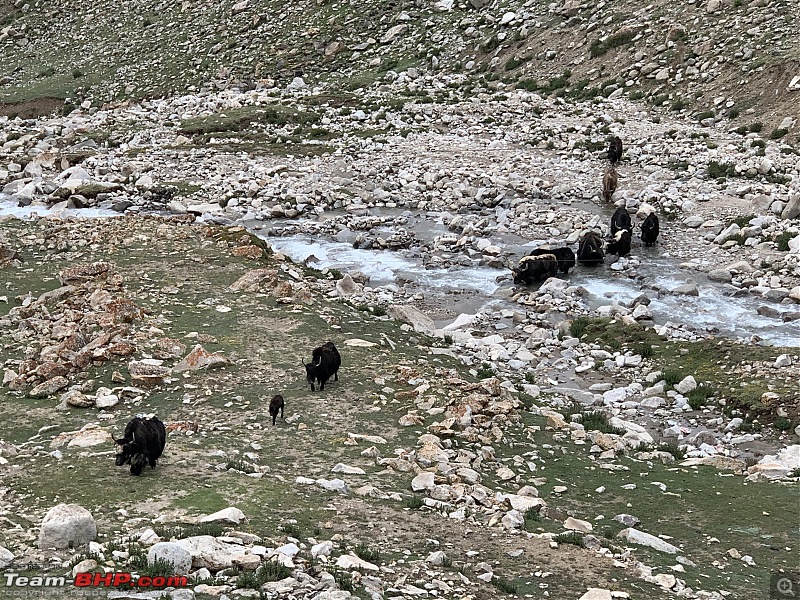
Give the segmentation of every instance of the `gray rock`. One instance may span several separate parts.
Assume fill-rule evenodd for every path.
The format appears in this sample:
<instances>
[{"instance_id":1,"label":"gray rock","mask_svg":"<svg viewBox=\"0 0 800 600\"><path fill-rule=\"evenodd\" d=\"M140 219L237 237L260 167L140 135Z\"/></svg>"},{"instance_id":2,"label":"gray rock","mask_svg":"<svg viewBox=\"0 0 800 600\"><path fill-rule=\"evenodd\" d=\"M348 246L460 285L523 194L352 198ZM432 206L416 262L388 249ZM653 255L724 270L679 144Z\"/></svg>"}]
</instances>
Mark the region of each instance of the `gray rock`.
<instances>
[{"instance_id":1,"label":"gray rock","mask_svg":"<svg viewBox=\"0 0 800 600\"><path fill-rule=\"evenodd\" d=\"M738 224L732 223L714 238L714 243L719 244L723 243L729 239L739 234L741 228Z\"/></svg>"},{"instance_id":2,"label":"gray rock","mask_svg":"<svg viewBox=\"0 0 800 600\"><path fill-rule=\"evenodd\" d=\"M619 532L617 537L632 543L649 547L660 552L672 554L676 554L680 551L677 547L653 535L643 532L631 527L629 527Z\"/></svg>"},{"instance_id":3,"label":"gray rock","mask_svg":"<svg viewBox=\"0 0 800 600\"><path fill-rule=\"evenodd\" d=\"M85 546L97 537L97 528L94 520L90 512L81 506L74 504L59 504L48 511L42 523L39 535L38 544L39 549L47 549L51 548L62 549L72 546L77 547Z\"/></svg>"},{"instance_id":4,"label":"gray rock","mask_svg":"<svg viewBox=\"0 0 800 600\"><path fill-rule=\"evenodd\" d=\"M683 379L677 384L675 386L675 390L684 395L688 393L697 388L697 382L693 376L689 375Z\"/></svg>"},{"instance_id":5,"label":"gray rock","mask_svg":"<svg viewBox=\"0 0 800 600\"><path fill-rule=\"evenodd\" d=\"M791 197L781 213L781 218L785 220L797 218L800 214L800 193L796 193Z\"/></svg>"},{"instance_id":6,"label":"gray rock","mask_svg":"<svg viewBox=\"0 0 800 600\"><path fill-rule=\"evenodd\" d=\"M627 527L634 527L640 523L640 519L632 515L623 513L617 515L613 517L613 520L623 524Z\"/></svg>"},{"instance_id":7,"label":"gray rock","mask_svg":"<svg viewBox=\"0 0 800 600\"><path fill-rule=\"evenodd\" d=\"M434 321L426 315L412 306L404 305L391 305L388 309L388 315L392 318L410 324L417 332L430 334L434 331L435 327Z\"/></svg>"},{"instance_id":8,"label":"gray rock","mask_svg":"<svg viewBox=\"0 0 800 600\"><path fill-rule=\"evenodd\" d=\"M189 551L176 543L170 542L159 542L152 546L148 552L147 557L148 565L152 566L157 560L164 561L172 565L175 574L182 575L188 574L192 565L192 557Z\"/></svg>"},{"instance_id":9,"label":"gray rock","mask_svg":"<svg viewBox=\"0 0 800 600\"><path fill-rule=\"evenodd\" d=\"M0 545L0 568L4 568L12 562L15 558L13 553L6 548Z\"/></svg>"},{"instance_id":10,"label":"gray rock","mask_svg":"<svg viewBox=\"0 0 800 600\"><path fill-rule=\"evenodd\" d=\"M355 283L350 274L346 274L336 282L336 291L339 296L344 297L349 297L362 291L363 287L359 284Z\"/></svg>"},{"instance_id":11,"label":"gray rock","mask_svg":"<svg viewBox=\"0 0 800 600\"><path fill-rule=\"evenodd\" d=\"M724 268L710 270L707 275L709 279L713 281L726 282L731 282L732 278L731 272Z\"/></svg>"}]
</instances>

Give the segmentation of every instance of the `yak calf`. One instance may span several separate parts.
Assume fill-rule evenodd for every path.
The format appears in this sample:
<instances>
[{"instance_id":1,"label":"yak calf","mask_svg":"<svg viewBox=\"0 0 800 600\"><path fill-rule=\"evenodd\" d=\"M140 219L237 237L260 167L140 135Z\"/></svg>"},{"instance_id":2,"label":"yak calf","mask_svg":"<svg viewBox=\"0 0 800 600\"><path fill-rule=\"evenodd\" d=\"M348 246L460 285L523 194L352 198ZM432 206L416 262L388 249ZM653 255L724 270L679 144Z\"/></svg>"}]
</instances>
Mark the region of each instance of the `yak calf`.
<instances>
[{"instance_id":1,"label":"yak calf","mask_svg":"<svg viewBox=\"0 0 800 600\"><path fill-rule=\"evenodd\" d=\"M282 395L274 395L270 402L269 407L269 413L272 417L272 421L273 427L276 423L276 419L279 411L282 419L284 418L284 407L285 403Z\"/></svg>"}]
</instances>

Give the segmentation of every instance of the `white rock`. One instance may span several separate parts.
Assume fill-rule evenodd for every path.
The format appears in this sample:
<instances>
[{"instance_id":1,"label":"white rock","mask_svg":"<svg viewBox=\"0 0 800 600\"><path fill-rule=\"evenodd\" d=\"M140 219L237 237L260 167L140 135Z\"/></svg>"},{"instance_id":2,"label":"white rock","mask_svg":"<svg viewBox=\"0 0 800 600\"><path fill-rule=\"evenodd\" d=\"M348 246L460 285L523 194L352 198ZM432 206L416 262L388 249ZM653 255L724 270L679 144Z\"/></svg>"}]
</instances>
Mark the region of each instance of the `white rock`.
<instances>
[{"instance_id":1,"label":"white rock","mask_svg":"<svg viewBox=\"0 0 800 600\"><path fill-rule=\"evenodd\" d=\"M511 510L506 513L501 520L503 526L507 529L517 529L521 528L524 524L524 518L521 512L515 510Z\"/></svg>"},{"instance_id":2,"label":"white rock","mask_svg":"<svg viewBox=\"0 0 800 600\"><path fill-rule=\"evenodd\" d=\"M325 541L317 544L313 545L311 551L312 557L324 556L328 556L331 554L333 547L333 541Z\"/></svg>"},{"instance_id":3,"label":"white rock","mask_svg":"<svg viewBox=\"0 0 800 600\"><path fill-rule=\"evenodd\" d=\"M337 478L331 480L323 479L319 479L315 480L315 483L324 489L328 491L333 491L338 493L342 495L348 495L349 491L346 484L343 480Z\"/></svg>"},{"instance_id":4,"label":"white rock","mask_svg":"<svg viewBox=\"0 0 800 600\"><path fill-rule=\"evenodd\" d=\"M689 375L683 379L677 384L675 386L675 390L684 395L692 391L697 388L697 382L693 376Z\"/></svg>"},{"instance_id":5,"label":"white rock","mask_svg":"<svg viewBox=\"0 0 800 600\"><path fill-rule=\"evenodd\" d=\"M47 549L51 548L62 549L72 546L77 547L85 546L97 537L97 528L94 520L90 512L81 506L73 504L59 504L48 511L42 523L39 535L38 544L39 549Z\"/></svg>"},{"instance_id":6,"label":"white rock","mask_svg":"<svg viewBox=\"0 0 800 600\"><path fill-rule=\"evenodd\" d=\"M425 471L424 471L415 476L411 483L412 489L414 491L420 491L432 489L435 485L434 480L434 473Z\"/></svg>"},{"instance_id":7,"label":"white rock","mask_svg":"<svg viewBox=\"0 0 800 600\"><path fill-rule=\"evenodd\" d=\"M243 512L237 508L233 507L229 507L209 515L204 516L200 518L200 523L221 522L225 522L234 524L238 524L246 518Z\"/></svg>"},{"instance_id":8,"label":"white rock","mask_svg":"<svg viewBox=\"0 0 800 600\"><path fill-rule=\"evenodd\" d=\"M619 532L620 533L616 536L629 542L649 547L661 552L672 554L676 554L680 551L677 547L653 535L641 531L634 528L627 528Z\"/></svg>"},{"instance_id":9,"label":"white rock","mask_svg":"<svg viewBox=\"0 0 800 600\"><path fill-rule=\"evenodd\" d=\"M0 568L4 568L8 565L13 561L15 557L13 553L6 548L0 545Z\"/></svg>"},{"instance_id":10,"label":"white rock","mask_svg":"<svg viewBox=\"0 0 800 600\"><path fill-rule=\"evenodd\" d=\"M593 530L593 526L590 522L573 518L574 517L569 517L564 521L563 526L567 529L575 531L582 533L589 533Z\"/></svg>"},{"instance_id":11,"label":"white rock","mask_svg":"<svg viewBox=\"0 0 800 600\"><path fill-rule=\"evenodd\" d=\"M337 463L331 470L332 472L337 473L349 474L358 475L363 475L367 473L364 470L358 467L354 467L346 465L342 463Z\"/></svg>"},{"instance_id":12,"label":"white rock","mask_svg":"<svg viewBox=\"0 0 800 600\"><path fill-rule=\"evenodd\" d=\"M172 565L175 574L182 575L188 574L192 565L192 556L188 550L176 543L170 542L159 542L152 546L148 552L147 557L148 565L152 566L157 560L164 561Z\"/></svg>"},{"instance_id":13,"label":"white rock","mask_svg":"<svg viewBox=\"0 0 800 600\"><path fill-rule=\"evenodd\" d=\"M379 571L379 567L362 559L351 552L350 554L339 556L336 562L336 567L349 570L352 569L363 569L371 571Z\"/></svg>"},{"instance_id":14,"label":"white rock","mask_svg":"<svg viewBox=\"0 0 800 600\"><path fill-rule=\"evenodd\" d=\"M598 588L589 588L587 592L582 596L581 596L579 600L613 600L612 593L610 590Z\"/></svg>"}]
</instances>

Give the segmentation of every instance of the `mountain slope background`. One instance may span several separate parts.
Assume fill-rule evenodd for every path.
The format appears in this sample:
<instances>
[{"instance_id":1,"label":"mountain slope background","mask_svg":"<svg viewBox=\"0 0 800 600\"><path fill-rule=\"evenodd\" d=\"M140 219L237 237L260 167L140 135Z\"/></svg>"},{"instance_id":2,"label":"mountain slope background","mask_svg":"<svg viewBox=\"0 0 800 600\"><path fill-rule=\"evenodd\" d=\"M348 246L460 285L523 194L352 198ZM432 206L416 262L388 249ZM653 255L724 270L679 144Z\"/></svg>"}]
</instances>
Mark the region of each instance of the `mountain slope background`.
<instances>
[{"instance_id":1,"label":"mountain slope background","mask_svg":"<svg viewBox=\"0 0 800 600\"><path fill-rule=\"evenodd\" d=\"M94 105L183 93L206 86L255 85L266 78L283 86L300 74L308 84L350 91L374 85L412 67L424 74L461 74L451 93L460 97L480 90L518 87L575 98L620 95L709 123L730 118L735 126L757 120L775 130L788 117L800 117L800 48L797 29L798 7L789 0L709 0L705 2L595 3L564 2L408 1L381 2L325 1L287 3L267 0L213 2L146 0L84 3L70 0L28 2L4 0L0 5L0 97L5 114L50 112L69 99L71 105L90 98ZM790 126L787 141L798 135Z\"/></svg>"}]
</instances>

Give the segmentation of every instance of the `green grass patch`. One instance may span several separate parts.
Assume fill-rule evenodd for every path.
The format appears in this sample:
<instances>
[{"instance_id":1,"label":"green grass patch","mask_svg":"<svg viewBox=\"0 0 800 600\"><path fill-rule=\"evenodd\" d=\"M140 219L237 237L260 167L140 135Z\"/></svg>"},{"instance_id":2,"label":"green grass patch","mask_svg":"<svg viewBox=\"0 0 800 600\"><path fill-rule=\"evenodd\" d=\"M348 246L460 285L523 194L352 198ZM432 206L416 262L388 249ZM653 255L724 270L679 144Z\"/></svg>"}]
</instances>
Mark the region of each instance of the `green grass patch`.
<instances>
[{"instance_id":1,"label":"green grass patch","mask_svg":"<svg viewBox=\"0 0 800 600\"><path fill-rule=\"evenodd\" d=\"M631 44L639 32L634 29L624 29L603 39L597 39L591 42L589 52L591 58L595 58L605 54L612 49L622 47Z\"/></svg>"},{"instance_id":2,"label":"green grass patch","mask_svg":"<svg viewBox=\"0 0 800 600\"><path fill-rule=\"evenodd\" d=\"M709 386L702 384L687 394L688 402L690 406L693 410L700 410L707 404L709 399L715 394L714 390Z\"/></svg>"},{"instance_id":3,"label":"green grass patch","mask_svg":"<svg viewBox=\"0 0 800 600\"><path fill-rule=\"evenodd\" d=\"M498 576L494 576L491 580L491 584L501 592L511 595L517 595L518 586L510 580Z\"/></svg>"},{"instance_id":4,"label":"green grass patch","mask_svg":"<svg viewBox=\"0 0 800 600\"><path fill-rule=\"evenodd\" d=\"M189 136L222 132L236 132L249 129L255 126L298 124L309 125L319 120L319 114L308 111L301 111L281 105L271 105L269 106L251 106L231 109L221 113L215 113L208 116L190 118L182 121L179 133Z\"/></svg>"},{"instance_id":5,"label":"green grass patch","mask_svg":"<svg viewBox=\"0 0 800 600\"><path fill-rule=\"evenodd\" d=\"M735 175L735 166L730 163L720 163L717 161L713 160L709 162L707 169L707 173L710 178L717 179L724 179Z\"/></svg>"},{"instance_id":6,"label":"green grass patch","mask_svg":"<svg viewBox=\"0 0 800 600\"><path fill-rule=\"evenodd\" d=\"M777 249L781 251L788 252L789 250L789 241L798 235L797 233L793 233L786 231L780 234L773 239L777 245Z\"/></svg>"},{"instance_id":7,"label":"green grass patch","mask_svg":"<svg viewBox=\"0 0 800 600\"><path fill-rule=\"evenodd\" d=\"M554 536L553 540L560 544L569 544L581 547L585 547L584 539L584 535L578 532L574 531L566 532Z\"/></svg>"}]
</instances>

